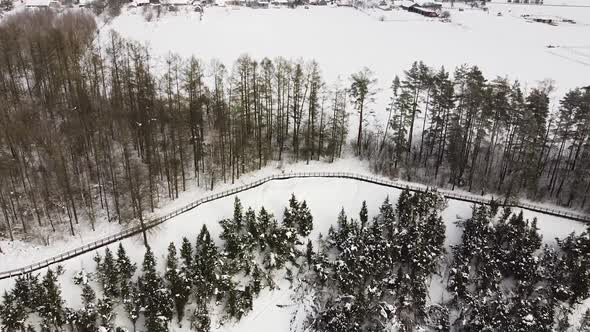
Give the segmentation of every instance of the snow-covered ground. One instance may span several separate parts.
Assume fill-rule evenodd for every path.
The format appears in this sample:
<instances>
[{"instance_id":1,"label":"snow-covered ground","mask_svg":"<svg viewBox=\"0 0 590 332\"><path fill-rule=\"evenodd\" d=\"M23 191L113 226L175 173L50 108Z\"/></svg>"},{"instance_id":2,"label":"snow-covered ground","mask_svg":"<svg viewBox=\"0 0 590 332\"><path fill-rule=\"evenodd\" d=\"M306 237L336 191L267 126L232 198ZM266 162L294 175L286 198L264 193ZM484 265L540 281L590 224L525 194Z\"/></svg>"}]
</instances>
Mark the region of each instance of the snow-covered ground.
<instances>
[{"instance_id":1,"label":"snow-covered ground","mask_svg":"<svg viewBox=\"0 0 590 332\"><path fill-rule=\"evenodd\" d=\"M159 63L171 51L186 57L194 54L206 61L216 58L229 65L242 54L247 53L257 58L279 56L319 61L326 80L332 82L340 78L345 82L350 74L367 65L376 74L380 91L374 106L378 119L384 117L389 85L395 75L400 75L417 59L431 66L453 68L464 63L478 65L489 78L499 75L521 80L525 86L535 86L540 80L553 79L557 86L556 98L570 88L590 83L590 8L519 5L510 5L500 1L489 5L490 11L452 9L452 23L445 23L402 11L385 12L378 10L358 11L350 8L272 9L263 10L222 8L206 8L202 21L199 13L187 12L169 14L152 22L145 21L140 9L129 9L102 30L101 35L110 29L151 46ZM351 180L313 178L271 182L238 195L245 206L256 208L264 206L280 218L291 193L307 201L314 217L314 237L320 232L325 233L342 207L351 216L357 216L362 200L367 200L371 217L388 194L395 202L401 191ZM218 221L231 215L234 195L201 206L165 223L149 233L152 245L160 264L164 262L167 244L171 241L178 243L184 235L194 241L201 226L206 223L215 237L219 231ZM49 247L33 246L20 242L0 242L5 254L0 254L0 271L22 266L92 241L118 230L118 225L111 224L97 232L81 231L83 235L74 240L66 235L61 239L54 239ZM276 304L289 304L290 293L283 281L281 290L263 293L254 303L254 310L237 325L216 328L217 331L287 331L292 307L280 308ZM526 218L538 217L540 230L546 243L554 243L554 238L585 230L585 224L531 212L526 212ZM71 275L81 269L94 270L93 253L88 253L63 263L67 273L61 277L64 294L69 304L74 306L79 303L80 288L72 284ZM454 223L459 218L468 218L471 213L471 204L451 200L444 214L447 231L447 245L457 243L461 236ZM333 164L315 163L309 166L301 164L285 166L285 171L347 171L366 173L368 168L363 163L346 159ZM211 193L196 187L155 212L161 215ZM561 17L575 20L577 24L560 24L556 26L528 22L522 18L523 14ZM132 259L141 263L144 251L140 235L123 241ZM273 165L241 178L236 185L278 172L277 165ZM545 0L546 4L590 5L589 0ZM433 281L431 295L434 302L440 298L442 286ZM13 281L1 280L0 291L9 288ZM224 191L230 183L215 187L215 191ZM129 324L124 317L118 317L119 322Z\"/></svg>"},{"instance_id":2,"label":"snow-covered ground","mask_svg":"<svg viewBox=\"0 0 590 332\"><path fill-rule=\"evenodd\" d=\"M290 9L258 9L222 7L207 7L201 21L199 13L171 13L151 22L146 22L139 8L129 9L104 28L104 32L113 29L125 36L149 45L161 65L169 52L175 52L184 57L194 55L206 61L217 58L228 66L244 53L260 59L264 57L283 57L318 61L326 80L333 82L340 77L346 85L349 75L367 66L375 73L380 91L373 106L378 118L383 119L389 95L389 87L395 75L401 75L415 61L420 60L436 68L443 66L450 70L462 64L478 65L490 80L497 75L520 80L525 87L536 86L541 80L554 79L557 89L554 97L559 98L567 89L588 84L590 69L590 8L497 4L491 3L489 11L466 9L462 11L451 9L452 23L445 23L401 10L383 11L378 9L361 11L350 8L317 7ZM557 26L528 22L519 15L523 14L558 16L575 20L577 24L561 24ZM386 22L379 19L380 15L387 15ZM549 49L548 45L559 47Z\"/></svg>"},{"instance_id":3,"label":"snow-covered ground","mask_svg":"<svg viewBox=\"0 0 590 332\"><path fill-rule=\"evenodd\" d=\"M72 237L69 233L69 226L63 225L64 232L50 233L44 237L50 239L49 245L41 245L30 242L1 240L0 245L3 251L0 255L0 272L29 265L117 233L127 226L114 223L107 223L104 219L98 221L96 231L92 231L88 223L83 222L75 226L76 236ZM354 158L351 157L337 160L333 163L311 161L309 165L304 162L289 164L273 162L260 170L245 174L232 185L230 179L225 183L216 184L213 191L198 186L189 180L187 192L181 192L179 198L172 201L162 200L154 213L148 215L147 219L164 215L187 205L202 197L213 194L275 174L283 172L349 172L377 177L369 171L367 163ZM579 232L584 230L584 225L580 223L537 213L527 210L527 216L540 218L539 225L543 225L542 231L545 238L550 240L556 237L563 237L573 231ZM471 203L451 201L453 205L447 209L448 219L453 221L454 213L460 213L452 207L457 204L466 206L469 216ZM356 209L360 208L360 203L353 205L335 202L337 208L344 207L347 212L353 211L356 215ZM276 215L281 216L283 206L288 200L275 200L278 209ZM258 197L256 191L248 191L238 197L245 196L245 201L251 196ZM396 180L398 183L415 187L428 187L424 185ZM301 181L313 185L314 180L323 181L322 179L295 179L289 181ZM477 194L456 190L455 193L466 195L477 196ZM297 193L300 185L293 185L293 192ZM455 235L452 231L447 235L452 239ZM376 211L379 200L372 206ZM175 224L174 218L165 223ZM560 208L549 204L543 204L549 207ZM338 179L332 179L333 183L337 185ZM375 186L384 190L390 190L384 187ZM371 201L372 197L366 197L367 202ZM489 193L486 198L493 198ZM261 204L266 204L264 199ZM274 184L272 182L264 186ZM352 210L348 211L349 205ZM320 231L325 232L327 228ZM394 192L399 193L399 189Z\"/></svg>"},{"instance_id":4,"label":"snow-covered ground","mask_svg":"<svg viewBox=\"0 0 590 332\"><path fill-rule=\"evenodd\" d=\"M368 201L369 217L376 215L379 207L387 195L394 203L400 194L399 190L353 180L312 178L314 179L295 179L270 182L237 195L242 201L243 205L258 209L263 206L280 219L292 192L300 199L306 200L314 217L314 232L311 238L316 238L319 233L326 233L330 225L335 223L338 212L343 208L349 216L357 217L363 200ZM184 235L194 241L202 225L206 224L217 241L220 229L218 220L232 216L234 195L208 203L166 222L156 229L150 231L149 240L160 265L164 263L169 241L179 244ZM288 331L293 306L277 307L277 304L291 304L291 292L288 288L288 282L279 282L281 289L273 292L266 291L255 301L254 310L237 325L218 327L216 331L258 331L268 327L275 331ZM62 263L67 272L60 278L64 295L70 306L77 306L80 301L80 287L73 284L72 279L73 274L83 269L91 272L95 266L93 259L95 253L91 252ZM572 232L582 232L586 226L580 223L530 212L524 214L528 218L538 217L540 230L546 243L554 243L554 237L564 237ZM471 204L457 201L449 201L449 205L443 215L447 229L447 247L458 242L461 234L456 228L455 221L461 218L468 218L471 213ZM21 265L35 258L39 258L51 250L60 250L59 245L48 249L28 250L0 259L0 271L14 265ZM365 166L360 163L353 163L349 160L344 160L339 164L314 164L306 168L300 164L293 167L299 171L306 170L345 170L359 171ZM137 262L142 262L144 251L141 235L123 241L131 259ZM431 287L431 299L437 302L441 297L443 287L436 278ZM2 280L0 284L0 290L10 288L13 280ZM260 176L268 172L277 172L276 167L269 167L254 176ZM129 324L121 312L118 322L122 324ZM191 200L197 198L192 195L181 199ZM117 244L112 244L110 250L116 250Z\"/></svg>"}]
</instances>

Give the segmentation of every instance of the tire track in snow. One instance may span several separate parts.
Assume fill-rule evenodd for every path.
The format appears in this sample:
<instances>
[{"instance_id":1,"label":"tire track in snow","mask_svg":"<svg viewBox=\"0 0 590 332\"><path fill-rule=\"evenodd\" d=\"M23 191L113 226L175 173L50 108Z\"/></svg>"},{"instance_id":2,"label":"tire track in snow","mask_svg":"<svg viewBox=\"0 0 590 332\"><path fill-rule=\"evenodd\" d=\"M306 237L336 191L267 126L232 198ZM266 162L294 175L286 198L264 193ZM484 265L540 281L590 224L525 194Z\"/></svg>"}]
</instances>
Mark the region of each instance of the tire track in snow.
<instances>
[{"instance_id":1,"label":"tire track in snow","mask_svg":"<svg viewBox=\"0 0 590 332\"><path fill-rule=\"evenodd\" d=\"M552 55L577 63L585 66L589 66L590 68L590 63L577 59L561 54L558 53L553 51L548 50L545 52L547 52Z\"/></svg>"}]
</instances>

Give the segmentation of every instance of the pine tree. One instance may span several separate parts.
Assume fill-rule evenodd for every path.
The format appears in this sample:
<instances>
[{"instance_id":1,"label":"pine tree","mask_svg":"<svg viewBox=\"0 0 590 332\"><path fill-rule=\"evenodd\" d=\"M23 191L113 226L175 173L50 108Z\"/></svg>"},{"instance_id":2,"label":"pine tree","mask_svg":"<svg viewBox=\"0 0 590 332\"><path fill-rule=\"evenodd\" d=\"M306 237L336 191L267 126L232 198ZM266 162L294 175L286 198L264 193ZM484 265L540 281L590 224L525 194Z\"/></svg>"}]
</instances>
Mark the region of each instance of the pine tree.
<instances>
[{"instance_id":1,"label":"pine tree","mask_svg":"<svg viewBox=\"0 0 590 332\"><path fill-rule=\"evenodd\" d=\"M252 286L252 290L255 295L258 295L262 289L262 281L263 273L264 273L257 264L256 264L253 269L252 276L252 283L251 281Z\"/></svg>"},{"instance_id":2,"label":"pine tree","mask_svg":"<svg viewBox=\"0 0 590 332\"><path fill-rule=\"evenodd\" d=\"M359 217L361 224L361 229L364 229L368 221L368 213L367 208L366 201L363 201L362 204L361 211L360 209Z\"/></svg>"},{"instance_id":3,"label":"pine tree","mask_svg":"<svg viewBox=\"0 0 590 332\"><path fill-rule=\"evenodd\" d=\"M290 229L294 229L297 227L299 219L299 203L296 198L294 194L292 194L289 200L289 206L285 208L284 212L283 217L282 225L286 228Z\"/></svg>"},{"instance_id":4,"label":"pine tree","mask_svg":"<svg viewBox=\"0 0 590 332\"><path fill-rule=\"evenodd\" d=\"M313 228L313 217L307 205L306 201L304 201L299 205L298 216L298 232L301 236L305 237L309 236Z\"/></svg>"},{"instance_id":5,"label":"pine tree","mask_svg":"<svg viewBox=\"0 0 590 332\"><path fill-rule=\"evenodd\" d=\"M97 271L100 279L104 294L110 297L117 297L120 295L119 284L119 275L115 260L108 246L105 250L105 254L103 259L101 260L99 255L95 260L97 261Z\"/></svg>"},{"instance_id":6,"label":"pine tree","mask_svg":"<svg viewBox=\"0 0 590 332\"><path fill-rule=\"evenodd\" d=\"M121 299L125 299L127 295L128 291L129 285L134 274L137 268L135 263L132 263L127 255L125 250L122 244L120 242L117 252L116 269L118 276L118 282L120 290Z\"/></svg>"},{"instance_id":7,"label":"pine tree","mask_svg":"<svg viewBox=\"0 0 590 332\"><path fill-rule=\"evenodd\" d=\"M404 157L407 153L408 141L408 132L411 121L411 116L413 100L412 92L406 88L402 88L400 91L401 83L397 77L394 81L392 87L393 92L391 108L392 108L392 114L389 125L392 127L393 145L394 169L397 169L399 164L403 163Z\"/></svg>"},{"instance_id":8,"label":"pine tree","mask_svg":"<svg viewBox=\"0 0 590 332\"><path fill-rule=\"evenodd\" d=\"M225 243L225 249L230 259L238 258L242 250L243 246L241 232L244 223L243 212L242 206L240 200L236 197L234 204L234 210L233 219L224 219L220 221L220 223L222 230L220 237Z\"/></svg>"},{"instance_id":9,"label":"pine tree","mask_svg":"<svg viewBox=\"0 0 590 332\"><path fill-rule=\"evenodd\" d=\"M206 305L200 303L195 310L191 319L191 329L192 329L198 332L209 332L211 327L211 321L208 310Z\"/></svg>"},{"instance_id":10,"label":"pine tree","mask_svg":"<svg viewBox=\"0 0 590 332\"><path fill-rule=\"evenodd\" d=\"M258 236L258 228L257 226L256 213L250 206L244 215L243 222L245 224L241 233L240 240L242 243L242 249L245 254L252 251L257 242Z\"/></svg>"},{"instance_id":11,"label":"pine tree","mask_svg":"<svg viewBox=\"0 0 590 332\"><path fill-rule=\"evenodd\" d=\"M100 299L97 304L97 308L98 316L100 320L102 326L110 329L114 329L113 322L117 316L114 311L115 303L112 299L108 297L103 297L105 298Z\"/></svg>"},{"instance_id":12,"label":"pine tree","mask_svg":"<svg viewBox=\"0 0 590 332\"><path fill-rule=\"evenodd\" d=\"M216 280L217 262L219 255L217 248L212 240L207 228L204 224L197 239L195 250L195 264L196 268L195 287L195 294L204 299L209 299L213 294L215 287Z\"/></svg>"},{"instance_id":13,"label":"pine tree","mask_svg":"<svg viewBox=\"0 0 590 332\"><path fill-rule=\"evenodd\" d=\"M3 327L1 330L4 331L17 331L24 330L26 321L28 317L28 313L22 299L16 296L5 291L0 306L0 321Z\"/></svg>"},{"instance_id":14,"label":"pine tree","mask_svg":"<svg viewBox=\"0 0 590 332\"><path fill-rule=\"evenodd\" d=\"M189 240L185 237L183 237L182 241L182 245L180 251L180 256L182 260L182 267L186 269L190 269L194 268L193 263L193 251L192 246Z\"/></svg>"},{"instance_id":15,"label":"pine tree","mask_svg":"<svg viewBox=\"0 0 590 332\"><path fill-rule=\"evenodd\" d=\"M96 295L94 291L90 285L86 284L83 286L81 298L82 297L83 308L79 310L77 317L77 325L81 331L94 331L98 328L96 326L98 314L95 301L96 299Z\"/></svg>"},{"instance_id":16,"label":"pine tree","mask_svg":"<svg viewBox=\"0 0 590 332\"><path fill-rule=\"evenodd\" d=\"M139 284L142 300L145 310L144 314L146 319L146 327L149 331L158 332L163 332L168 331L168 324L172 317L174 304L171 298L169 290L165 287L162 279L156 271L156 262L152 251L148 245L144 258L143 265L143 274Z\"/></svg>"},{"instance_id":17,"label":"pine tree","mask_svg":"<svg viewBox=\"0 0 590 332\"><path fill-rule=\"evenodd\" d=\"M178 265L176 248L172 242L168 248L168 253L165 277L169 284L170 291L175 304L178 322L180 324L184 316L184 309L190 295L191 289L191 283L189 278L185 275L183 270L178 268Z\"/></svg>"},{"instance_id":18,"label":"pine tree","mask_svg":"<svg viewBox=\"0 0 590 332\"><path fill-rule=\"evenodd\" d=\"M39 282L38 275L27 274L27 275L17 277L12 291L12 295L13 295L23 303L28 310L33 310L40 306L43 300L43 291Z\"/></svg>"},{"instance_id":19,"label":"pine tree","mask_svg":"<svg viewBox=\"0 0 590 332\"><path fill-rule=\"evenodd\" d=\"M313 245L310 239L308 241L306 249L306 257L308 265L311 266L313 262L313 257L314 253L313 249Z\"/></svg>"},{"instance_id":20,"label":"pine tree","mask_svg":"<svg viewBox=\"0 0 590 332\"><path fill-rule=\"evenodd\" d=\"M65 323L65 315L64 302L61 296L61 291L59 287L56 274L49 268L43 279L41 288L42 294L40 297L41 302L37 311L42 320L42 329L54 329L59 330Z\"/></svg>"},{"instance_id":21,"label":"pine tree","mask_svg":"<svg viewBox=\"0 0 590 332\"><path fill-rule=\"evenodd\" d=\"M395 220L396 222L395 213L392 205L390 202L388 195L379 209L379 214L375 221L374 225L373 225L377 232L385 232L389 240L393 240L396 225Z\"/></svg>"},{"instance_id":22,"label":"pine tree","mask_svg":"<svg viewBox=\"0 0 590 332\"><path fill-rule=\"evenodd\" d=\"M273 216L267 212L267 210L262 206L257 216L258 236L257 236L260 246L260 250L265 250L267 245L268 237L270 234Z\"/></svg>"},{"instance_id":23,"label":"pine tree","mask_svg":"<svg viewBox=\"0 0 590 332\"><path fill-rule=\"evenodd\" d=\"M356 147L358 156L362 156L362 148L363 128L364 128L367 116L367 112L366 108L368 103L372 101L372 97L375 93L373 87L377 80L373 78L373 74L367 67L362 70L350 76L351 84L349 90L350 96L359 115L359 120Z\"/></svg>"},{"instance_id":24,"label":"pine tree","mask_svg":"<svg viewBox=\"0 0 590 332\"><path fill-rule=\"evenodd\" d=\"M243 225L243 208L240 200L236 197L234 201L234 206L233 221L237 231L241 230L241 229Z\"/></svg>"},{"instance_id":25,"label":"pine tree","mask_svg":"<svg viewBox=\"0 0 590 332\"><path fill-rule=\"evenodd\" d=\"M133 325L134 332L136 329L136 324L140 314L143 306L143 300L141 292L138 285L141 283L136 283L131 282L128 291L123 300L123 304L129 318Z\"/></svg>"},{"instance_id":26,"label":"pine tree","mask_svg":"<svg viewBox=\"0 0 590 332\"><path fill-rule=\"evenodd\" d=\"M240 303L241 301L241 310L243 314L245 314L252 310L253 306L253 300L252 291L251 287L249 285L245 286L244 290L241 294Z\"/></svg>"},{"instance_id":27,"label":"pine tree","mask_svg":"<svg viewBox=\"0 0 590 332\"><path fill-rule=\"evenodd\" d=\"M65 311L65 318L66 324L70 326L71 331L76 331L81 328L80 325L80 311L73 310L72 308L66 308Z\"/></svg>"},{"instance_id":28,"label":"pine tree","mask_svg":"<svg viewBox=\"0 0 590 332\"><path fill-rule=\"evenodd\" d=\"M237 317L239 321L240 309L238 306L238 291L232 287L231 287L228 292L228 297L226 306L226 310L230 318L235 318Z\"/></svg>"}]
</instances>

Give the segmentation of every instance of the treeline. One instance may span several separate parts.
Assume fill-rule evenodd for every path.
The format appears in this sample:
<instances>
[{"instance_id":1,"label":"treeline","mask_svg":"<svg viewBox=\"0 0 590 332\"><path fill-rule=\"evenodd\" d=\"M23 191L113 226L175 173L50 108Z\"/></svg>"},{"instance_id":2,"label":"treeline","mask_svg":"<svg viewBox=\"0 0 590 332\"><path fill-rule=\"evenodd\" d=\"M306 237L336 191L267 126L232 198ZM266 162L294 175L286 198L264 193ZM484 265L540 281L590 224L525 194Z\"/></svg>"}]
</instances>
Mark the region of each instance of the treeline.
<instances>
[{"instance_id":1,"label":"treeline","mask_svg":"<svg viewBox=\"0 0 590 332\"><path fill-rule=\"evenodd\" d=\"M462 233L460 242L452 247L450 254L445 251L445 226L440 215L445 206L444 200L434 191L412 194L404 190L395 207L387 200L382 204L378 215L369 222L364 202L357 219L349 218L342 212L326 238L320 237L318 248L307 250L307 264L301 268L303 282L299 288L298 300L307 299L312 293L313 303L303 308L308 314L306 326L316 331L482 331L512 331L516 332L567 331L575 327L580 331L590 331L590 309L578 321L572 321L572 312L590 296L589 256L590 252L590 233L572 234L564 239L558 239L556 244L543 246L536 219L525 220L522 213L514 214L508 208L500 211L498 202L488 206L474 206L473 216L458 223ZM437 290L439 283L446 291Z\"/></svg>"},{"instance_id":2,"label":"treeline","mask_svg":"<svg viewBox=\"0 0 590 332\"><path fill-rule=\"evenodd\" d=\"M459 66L452 75L443 69L436 70L417 62L401 77L393 80L385 125L370 125L376 81L368 69L361 70L344 83L326 84L316 62L291 61L283 58L255 60L244 54L229 68L215 60L206 65L196 58L183 59L171 53L157 66L148 48L125 40L115 33L98 33L93 17L77 10L56 14L49 11L21 12L4 18L0 27L0 231L3 238L27 238L58 230L74 234L80 222L94 230L97 220L122 223L133 221L143 222L147 212L153 212L162 199L176 199L181 192L195 186L212 188L216 182L232 182L243 174L262 167L272 160L288 161L335 160L349 147L361 158L370 159L373 170L395 177L480 193L495 193L510 199L523 195L534 200L547 199L571 207L587 209L590 189L590 89L575 89L566 94L555 111L550 111L550 84L523 91L518 83L499 78L488 81L477 67ZM353 127L355 139L348 144L348 129ZM349 127L349 109L354 111L354 125Z\"/></svg>"},{"instance_id":3,"label":"treeline","mask_svg":"<svg viewBox=\"0 0 590 332\"><path fill-rule=\"evenodd\" d=\"M232 182L246 172L263 167L270 160L333 160L341 155L346 142L348 125L346 88L339 86L328 86L323 80L317 63L281 59L256 61L245 55L239 58L231 69L216 61L206 66L196 58L184 59L170 54L161 68L154 68L151 54L147 48L123 39L115 33L98 34L93 17L80 12L53 13L49 11L21 13L6 17L0 25L0 197L0 231L10 238L31 236L33 227L54 230L66 227L71 234L75 233L75 224L84 223L94 229L97 219L123 223L133 220L143 221L146 211L153 211L163 196L172 199L191 186L213 187L217 181Z\"/></svg>"},{"instance_id":4,"label":"treeline","mask_svg":"<svg viewBox=\"0 0 590 332\"><path fill-rule=\"evenodd\" d=\"M387 112L387 122L382 129L367 135L362 142L365 153L373 162L373 169L412 181L420 181L446 187L462 189L478 193L498 193L510 199L523 195L532 200L550 200L564 206L587 210L590 196L590 87L573 89L566 93L555 108L551 108L550 100L553 89L552 83L544 82L537 87L524 89L520 84L501 77L487 79L477 67L463 66L456 68L452 75L443 68L437 70L416 61L401 78L395 77L391 87L391 100Z\"/></svg>"},{"instance_id":5,"label":"treeline","mask_svg":"<svg viewBox=\"0 0 590 332\"><path fill-rule=\"evenodd\" d=\"M101 256L98 252L94 259L97 264L95 272L80 271L73 276L73 282L81 287L81 308L69 308L62 295L58 279L64 272L61 267L54 271L49 269L43 277L31 274L17 278L13 289L5 291L0 306L1 331L70 331L74 332L125 331L121 323L126 318L135 331L166 332L174 324L183 325L195 331L203 332L211 330L212 316L218 316L217 325L239 320L252 310L254 298L265 288L275 289L276 285L273 278L288 266L297 266L297 261L304 255L297 247L312 230L313 219L305 201L300 202L293 195L280 223L262 207L257 214L252 208L244 210L239 199L235 200L233 218L220 221L224 246L219 249L204 224L193 245L189 239L183 238L179 251L174 243L170 243L165 264L165 273L161 273L153 252L148 245L140 268L129 259L124 247L120 244L115 254L108 247ZM39 327L32 324L34 315L39 315ZM127 316L117 318L117 312L124 312Z\"/></svg>"},{"instance_id":6,"label":"treeline","mask_svg":"<svg viewBox=\"0 0 590 332\"><path fill-rule=\"evenodd\" d=\"M447 287L451 295L449 307L456 310L456 318L451 322L451 326L469 331L567 331L574 327L571 317L574 307L590 297L590 279L588 273L590 266L590 236L588 232L578 235L573 234L564 239L557 239L557 246L542 245L536 218L532 222L524 219L522 213L511 215L508 210L498 211L497 207L480 206L475 208L471 218L461 223L463 231L461 244L453 248L453 257ZM590 331L590 309L579 323L578 331Z\"/></svg>"},{"instance_id":7,"label":"treeline","mask_svg":"<svg viewBox=\"0 0 590 332\"><path fill-rule=\"evenodd\" d=\"M446 199L435 190L412 194L405 189L395 206L387 198L380 207L379 214L372 220L368 219L366 202L362 205L358 219L350 218L342 211L338 217L336 226L331 227L326 238L321 237L315 251L309 242L307 254L307 265L301 269L304 281L300 290L302 299L312 293L314 303L308 310L306 326L315 331L416 331L421 327L436 331L448 331L448 312L440 317L438 313L431 313L432 307L426 305L430 294L429 287L432 276L440 271L446 251L444 247L446 228L440 213L446 208Z\"/></svg>"}]
</instances>

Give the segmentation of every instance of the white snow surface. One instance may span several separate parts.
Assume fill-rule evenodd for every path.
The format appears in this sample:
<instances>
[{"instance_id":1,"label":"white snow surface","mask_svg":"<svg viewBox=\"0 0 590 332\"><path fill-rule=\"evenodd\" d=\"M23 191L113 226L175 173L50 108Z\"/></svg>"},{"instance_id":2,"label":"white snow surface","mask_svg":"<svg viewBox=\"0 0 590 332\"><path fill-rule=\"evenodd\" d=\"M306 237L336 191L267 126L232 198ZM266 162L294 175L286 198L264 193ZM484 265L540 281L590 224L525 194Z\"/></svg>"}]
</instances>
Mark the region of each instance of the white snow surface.
<instances>
[{"instance_id":1,"label":"white snow surface","mask_svg":"<svg viewBox=\"0 0 590 332\"><path fill-rule=\"evenodd\" d=\"M320 65L325 79L331 83L340 78L347 85L349 75L366 66L374 72L379 90L373 107L379 120L383 121L390 93L389 88L395 75L400 75L411 66L412 62L420 60L437 69L443 65L449 71L462 64L478 65L489 80L499 76L517 79L527 88L537 86L541 80L554 80L557 88L552 98L559 99L568 89L589 84L590 62L590 7L570 7L519 5L491 3L488 11L469 9L459 12L458 7L450 9L452 22L446 23L402 10L383 11L378 9L360 11L353 8L331 7L251 9L247 8L207 7L201 21L199 13L170 13L150 22L145 21L140 9L129 9L105 27L103 31L116 30L124 36L148 45L153 51L157 67L163 68L164 59L171 51L185 58L194 55L208 63L212 58L230 66L241 54L248 54L257 59L281 57L308 60L315 59ZM539 23L529 23L520 16L524 14L557 16L575 20L577 24L565 23L555 26Z\"/></svg>"},{"instance_id":2,"label":"white snow surface","mask_svg":"<svg viewBox=\"0 0 590 332\"><path fill-rule=\"evenodd\" d=\"M351 217L357 218L362 201L367 200L369 217L375 216L380 205L387 196L395 203L400 194L399 190L353 180L309 178L273 181L241 193L204 204L163 224L149 232L149 240L159 264L159 268L163 273L168 244L173 241L178 245L184 235L194 242L202 224L206 224L219 245L220 219L231 217L233 210L233 201L235 196L240 198L244 206L258 209L263 206L280 219L290 196L293 192L299 199L306 200L314 218L314 230L310 238L316 239L319 232L326 234L330 225L334 224L341 207ZM213 331L258 331L262 330L289 331L289 321L295 308L290 297L292 292L289 288L289 283L284 280L278 280L279 290L271 291L265 290L254 303L254 309L240 323L214 327ZM80 305L81 288L73 284L72 276L81 270L94 271L95 265L93 258L96 252L91 252L62 263L66 271L60 279L64 296L70 306L76 307ZM564 237L572 232L583 232L586 226L577 222L526 211L524 215L528 218L538 217L540 231L546 243L554 243L554 237ZM30 248L24 247L7 255L0 256L0 270L22 265L42 258L53 252L59 252L70 243L58 244L47 248ZM459 219L469 218L472 204L458 201L449 201L448 208L444 211L443 216L447 229L446 247L459 242L461 235L454 222ZM345 159L334 164L314 163L308 166L297 164L286 167L286 171L350 171L367 173L365 164L351 159ZM141 235L122 241L132 260L141 264L144 252ZM430 289L430 298L435 303L445 297L444 280L434 276ZM163 210L169 210L173 206L182 205L210 192L196 190L172 203ZM276 166L270 166L262 170L240 180L246 182L278 171ZM117 318L117 323L130 327L125 314L121 311ZM1 280L0 291L12 286L13 280ZM172 331L188 331L188 328L180 329L174 323ZM224 190L228 185L220 185L215 191ZM117 244L111 244L110 249L115 252ZM97 251L104 254L104 248Z\"/></svg>"},{"instance_id":3,"label":"white snow surface","mask_svg":"<svg viewBox=\"0 0 590 332\"><path fill-rule=\"evenodd\" d=\"M280 218L292 192L299 198L299 192L307 190L313 193L313 187L318 186L315 191L319 194L311 198L317 198L318 209L311 209L314 216L314 231L326 232L342 207L351 216L356 217L363 200L367 200L371 211L375 212L388 194L392 202L396 202L399 190L352 180L311 178L274 181L236 195L244 201L243 206L251 206L256 209L263 205L268 209L274 208L274 215ZM272 162L260 170L243 175L232 184L230 180L226 183L217 183L212 191L202 188L189 181L187 192L181 192L178 199L171 201L162 200L159 208L146 218L164 215L191 203L199 198L213 194L275 174L283 172L350 172L378 177L368 170L368 163L350 157L337 160L333 163L311 161L309 165L304 162L292 164L284 164L280 162ZM0 255L0 272L31 264L119 232L124 226L114 223L107 223L106 219L97 223L96 231L92 231L87 223L83 221L76 228L76 236L72 237L67 233L52 235L52 241L48 246L36 245L21 241L0 241L4 253ZM525 216L531 219L537 217L543 238L550 242L556 237L562 238L573 232L579 233L586 229L582 223L530 211L525 211ZM455 201L449 201L449 207L444 211L447 222L447 241L455 244L460 238L460 234L450 231L448 227L455 228L453 223L458 217L467 218L471 215L471 203ZM166 221L160 228L165 227L170 224L175 225L181 219L197 210L206 209L213 204L229 204L225 209L230 215L234 195L205 204L174 219ZM207 221L207 226L218 227L217 222L226 216L218 215ZM354 194L359 186L366 187L369 194ZM180 241L182 234L165 241L164 250L170 241ZM350 192L354 193L349 196L337 197L340 192ZM260 196L258 191L265 187L266 196ZM161 239L160 229L152 231ZM330 208L330 214L322 214L325 208ZM307 200L311 208L316 200ZM254 198L256 204L249 204L250 198ZM412 186L427 186L408 182ZM467 192L455 191L467 195L475 195ZM370 188L377 189L372 195ZM202 224L194 228L198 231ZM182 229L188 226L181 224ZM276 190L276 195L271 194ZM550 204L542 204L552 207ZM402 184L406 182L397 181Z\"/></svg>"},{"instance_id":4,"label":"white snow surface","mask_svg":"<svg viewBox=\"0 0 590 332\"><path fill-rule=\"evenodd\" d=\"M589 0L545 0L545 6L511 5L499 0L488 5L490 11L450 9L453 22L445 23L402 11L367 10L363 12L349 8L313 7L309 9L278 9L256 10L244 8L233 10L229 7L207 8L201 22L198 13L172 13L152 22L145 22L140 9L129 9L102 30L114 29L125 36L149 45L155 53L157 64L163 64L165 56L171 51L186 57L194 55L206 61L217 59L230 66L241 54L247 53L256 58L281 56L294 59L317 60L327 81L332 82L340 78L346 82L348 76L366 66L376 74L380 91L373 106L378 118L383 119L389 94L388 88L393 77L408 69L413 61L420 60L431 66L451 69L464 63L479 66L489 79L497 75L519 80L530 87L545 79L555 80L557 90L554 96L558 98L568 89L590 83L590 8L547 6L564 4L582 6L590 5ZM367 200L370 218L376 214L379 206L387 195L395 202L401 191L353 180L312 178L274 181L237 195L245 205L258 209L263 205L280 219L291 193L307 201L314 217L314 239L319 232L325 233L343 207L349 216L357 217L362 200ZM150 232L149 237L162 271L168 243L172 240L178 244L185 235L193 242L205 222L216 239L219 232L218 220L231 216L234 195L201 206L161 225ZM254 301L254 309L238 325L214 326L214 331L288 331L292 311L288 282L278 281L281 290L265 291ZM83 225L79 226L80 235L74 242L67 234L47 247L34 246L21 242L0 241L4 254L0 254L0 271L19 267L79 246L119 230L119 225L102 223L96 232L91 232ZM92 252L63 263L67 273L61 277L63 294L70 306L80 305L80 287L73 284L72 276L82 269L93 272L95 265ZM554 243L554 238L585 230L585 224L526 211L526 218L539 217L538 225L545 243ZM317 163L284 166L285 171L349 171L368 174L366 163L345 159L332 164ZM454 223L458 218L469 218L472 204L452 200L443 215L447 228L447 246L458 242L461 235ZM194 188L176 200L165 204L154 215L164 214L212 192ZM557 17L575 20L576 24L559 24L555 26L528 22L522 18L522 14ZM145 253L140 235L123 241L132 260L140 263ZM274 164L259 171L242 177L235 185L248 182L279 171ZM434 276L430 291L431 301L439 301L444 295L444 281ZM12 286L13 280L1 280L0 292ZM579 317L590 304L587 300L573 315ZM117 323L131 325L121 312L117 318ZM227 189L231 184L216 186L215 192ZM172 331L188 331L173 324ZM277 304L288 305L281 309Z\"/></svg>"}]
</instances>

